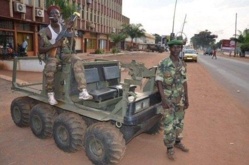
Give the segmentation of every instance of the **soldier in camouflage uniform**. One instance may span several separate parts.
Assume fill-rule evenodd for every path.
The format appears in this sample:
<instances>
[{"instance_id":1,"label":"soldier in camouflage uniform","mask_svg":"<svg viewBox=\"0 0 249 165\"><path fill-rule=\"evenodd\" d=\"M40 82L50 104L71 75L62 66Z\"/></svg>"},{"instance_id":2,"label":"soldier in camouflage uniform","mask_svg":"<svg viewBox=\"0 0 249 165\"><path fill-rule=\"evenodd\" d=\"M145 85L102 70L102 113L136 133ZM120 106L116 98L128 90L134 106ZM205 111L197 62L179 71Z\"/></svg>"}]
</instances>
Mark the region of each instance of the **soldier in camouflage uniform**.
<instances>
[{"instance_id":1,"label":"soldier in camouflage uniform","mask_svg":"<svg viewBox=\"0 0 249 165\"><path fill-rule=\"evenodd\" d=\"M166 58L159 63L156 75L156 79L158 86L159 91L161 96L164 115L164 143L167 148L167 154L169 159L174 160L174 147L178 148L185 152L189 151L181 142L184 123L184 119L185 111L188 107L188 95L187 86L186 69L186 65L184 61L180 60L178 55L181 52L183 43L179 40L173 40L168 43L170 51L170 57Z\"/></svg>"},{"instance_id":2,"label":"soldier in camouflage uniform","mask_svg":"<svg viewBox=\"0 0 249 165\"><path fill-rule=\"evenodd\" d=\"M51 105L54 105L58 103L54 96L54 81L55 77L54 77L56 70L58 64L62 62L71 63L73 70L74 70L75 78L78 84L78 88L80 92L79 95L79 99L87 100L88 99L92 99L92 96L88 94L86 88L86 84L83 64L81 59L74 54L71 54L70 43L68 39L63 39L59 41L56 41L56 38L62 30L62 26L59 22L60 16L60 8L57 6L50 6L47 10L50 19L50 23L48 27L44 28L39 31L39 54L46 54L45 64L46 63L43 73L46 79L46 89L48 93L48 100ZM73 22L70 23L67 26L70 30L73 25ZM53 53L54 50L56 53ZM55 56L51 55L55 54Z\"/></svg>"}]
</instances>

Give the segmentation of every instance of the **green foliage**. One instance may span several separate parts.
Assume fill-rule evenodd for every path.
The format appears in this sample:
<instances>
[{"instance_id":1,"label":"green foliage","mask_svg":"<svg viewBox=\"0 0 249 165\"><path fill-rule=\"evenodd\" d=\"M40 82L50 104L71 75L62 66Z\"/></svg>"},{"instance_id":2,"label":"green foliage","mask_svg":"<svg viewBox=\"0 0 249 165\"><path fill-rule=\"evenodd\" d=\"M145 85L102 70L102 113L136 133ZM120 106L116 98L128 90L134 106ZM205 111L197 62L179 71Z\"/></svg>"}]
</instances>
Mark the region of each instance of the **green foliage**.
<instances>
[{"instance_id":1,"label":"green foliage","mask_svg":"<svg viewBox=\"0 0 249 165\"><path fill-rule=\"evenodd\" d=\"M240 43L249 43L249 29L245 29L243 32L243 34L240 30L239 33L240 33L237 38L235 38L233 39Z\"/></svg>"},{"instance_id":2,"label":"green foliage","mask_svg":"<svg viewBox=\"0 0 249 165\"><path fill-rule=\"evenodd\" d=\"M112 51L113 54L119 53L121 51L117 48L113 48Z\"/></svg>"},{"instance_id":3,"label":"green foliage","mask_svg":"<svg viewBox=\"0 0 249 165\"><path fill-rule=\"evenodd\" d=\"M245 53L245 51L249 51L249 41L248 43L244 43L240 45L242 46L240 47L242 52Z\"/></svg>"},{"instance_id":4,"label":"green foliage","mask_svg":"<svg viewBox=\"0 0 249 165\"><path fill-rule=\"evenodd\" d=\"M76 10L77 12L77 7L75 3L75 5L71 4L70 4L68 0L46 0L46 6L47 8L52 5L56 5L60 7L61 9L61 14L62 14L64 19L66 19L70 17Z\"/></svg>"},{"instance_id":5,"label":"green foliage","mask_svg":"<svg viewBox=\"0 0 249 165\"><path fill-rule=\"evenodd\" d=\"M133 39L135 38L139 38L145 36L145 32L147 32L142 28L142 24L124 24L123 23L121 32L127 35L131 38L131 42L133 45Z\"/></svg>"},{"instance_id":6,"label":"green foliage","mask_svg":"<svg viewBox=\"0 0 249 165\"><path fill-rule=\"evenodd\" d=\"M95 52L95 54L104 54L104 50L102 49L96 49Z\"/></svg>"},{"instance_id":7,"label":"green foliage","mask_svg":"<svg viewBox=\"0 0 249 165\"><path fill-rule=\"evenodd\" d=\"M221 40L215 44L214 47L217 48L221 48L221 46L222 40Z\"/></svg>"},{"instance_id":8,"label":"green foliage","mask_svg":"<svg viewBox=\"0 0 249 165\"><path fill-rule=\"evenodd\" d=\"M243 32L239 31L239 35L235 37L229 38L232 40L236 41L241 50L242 54L242 56L245 56L245 52L248 51L249 51L249 29L245 29Z\"/></svg>"},{"instance_id":9,"label":"green foliage","mask_svg":"<svg viewBox=\"0 0 249 165\"><path fill-rule=\"evenodd\" d=\"M112 33L111 32L110 37L113 42L116 47L117 45L117 44L125 40L127 37L124 33Z\"/></svg>"},{"instance_id":10,"label":"green foliage","mask_svg":"<svg viewBox=\"0 0 249 165\"><path fill-rule=\"evenodd\" d=\"M161 42L162 37L158 34L154 34L155 38L155 43Z\"/></svg>"},{"instance_id":11,"label":"green foliage","mask_svg":"<svg viewBox=\"0 0 249 165\"><path fill-rule=\"evenodd\" d=\"M191 41L193 44L194 48L201 48L199 47L205 48L209 47L213 45L214 45L215 41L215 38L217 38L217 35L212 35L210 31L206 30L205 31L201 31L199 34L195 34L191 39Z\"/></svg>"}]
</instances>

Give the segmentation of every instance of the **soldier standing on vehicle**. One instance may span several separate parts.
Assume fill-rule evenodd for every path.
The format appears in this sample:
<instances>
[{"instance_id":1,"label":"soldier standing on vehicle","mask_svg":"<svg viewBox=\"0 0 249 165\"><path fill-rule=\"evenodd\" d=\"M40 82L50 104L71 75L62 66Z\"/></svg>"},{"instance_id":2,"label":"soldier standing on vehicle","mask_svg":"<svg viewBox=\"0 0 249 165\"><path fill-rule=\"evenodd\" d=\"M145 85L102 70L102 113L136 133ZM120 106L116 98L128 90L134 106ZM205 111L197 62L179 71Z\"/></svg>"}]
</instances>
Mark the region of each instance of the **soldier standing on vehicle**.
<instances>
[{"instance_id":1,"label":"soldier standing on vehicle","mask_svg":"<svg viewBox=\"0 0 249 165\"><path fill-rule=\"evenodd\" d=\"M50 6L47 10L50 19L50 23L48 27L44 28L39 31L39 54L46 54L44 73L46 80L46 88L48 96L48 100L51 105L54 105L58 103L54 96L54 81L55 77L54 77L56 70L57 65L62 62L71 63L74 71L75 78L78 84L78 88L80 92L79 95L79 99L87 100L93 97L87 93L89 92L86 90L86 82L84 72L84 68L82 62L80 58L74 54L71 54L70 43L67 38L62 40L56 41L57 36L62 30L62 26L59 21L60 19L60 8L57 6ZM68 29L71 29L73 25L72 21L71 24L67 25Z\"/></svg>"},{"instance_id":2,"label":"soldier standing on vehicle","mask_svg":"<svg viewBox=\"0 0 249 165\"><path fill-rule=\"evenodd\" d=\"M186 65L184 61L179 59L179 54L182 50L183 46L183 42L179 40L173 40L168 43L170 52L170 57L166 58L159 63L156 75L156 79L161 97L164 116L164 143L167 148L167 155L170 160L175 160L174 151L174 147L178 148L187 153L189 149L185 147L181 141L182 139L182 133L184 124L184 120L185 110L189 107L188 98L187 82L186 73Z\"/></svg>"}]
</instances>

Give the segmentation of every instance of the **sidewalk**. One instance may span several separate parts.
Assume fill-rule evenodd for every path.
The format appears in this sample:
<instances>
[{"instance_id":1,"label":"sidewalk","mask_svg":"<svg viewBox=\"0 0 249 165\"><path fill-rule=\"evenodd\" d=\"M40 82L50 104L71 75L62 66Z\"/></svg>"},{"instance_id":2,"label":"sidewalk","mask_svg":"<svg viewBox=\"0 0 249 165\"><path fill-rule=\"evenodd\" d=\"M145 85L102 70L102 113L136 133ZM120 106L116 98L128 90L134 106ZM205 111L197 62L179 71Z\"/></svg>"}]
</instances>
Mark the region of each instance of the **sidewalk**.
<instances>
[{"instance_id":1,"label":"sidewalk","mask_svg":"<svg viewBox=\"0 0 249 165\"><path fill-rule=\"evenodd\" d=\"M30 70L32 71L18 71L17 76L17 80L19 79L18 83L25 83L30 82L28 83L37 82L41 82L42 80L42 71L44 67L44 63L43 65L40 65L38 59L35 62L34 59L31 66L30 64ZM80 53L76 54L84 60L90 61L94 61L96 59L105 59L116 60L115 57L120 56L127 55L131 56L136 55L141 56L144 52L144 54L148 54L147 52L139 51L135 51L133 52L129 51L125 51L120 53L114 54L111 53L107 54L96 54ZM6 60L6 61L1 60L0 63L0 78L8 81L12 81L12 72L13 60ZM6 68L5 63L4 65L5 61L7 63L9 63L8 66L10 68ZM34 67L39 67L39 69L36 69L34 72ZM26 65L28 65L27 62ZM17 67L20 68L22 67ZM38 70L40 71L35 71Z\"/></svg>"},{"instance_id":2,"label":"sidewalk","mask_svg":"<svg viewBox=\"0 0 249 165\"><path fill-rule=\"evenodd\" d=\"M242 57L238 56L234 57L234 53L231 54L231 56L229 56L229 53L217 52L217 57L219 57L219 56L232 59L246 62L249 62L249 56L247 55L244 57Z\"/></svg>"}]
</instances>

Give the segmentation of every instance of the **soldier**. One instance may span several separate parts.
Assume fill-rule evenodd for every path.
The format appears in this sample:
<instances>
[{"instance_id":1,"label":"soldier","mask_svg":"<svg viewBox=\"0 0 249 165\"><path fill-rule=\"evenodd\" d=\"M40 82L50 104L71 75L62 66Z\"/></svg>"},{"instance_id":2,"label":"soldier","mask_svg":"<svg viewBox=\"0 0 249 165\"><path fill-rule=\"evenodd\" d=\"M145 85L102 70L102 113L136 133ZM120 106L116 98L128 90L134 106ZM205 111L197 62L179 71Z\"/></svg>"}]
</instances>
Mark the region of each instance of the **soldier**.
<instances>
[{"instance_id":1,"label":"soldier","mask_svg":"<svg viewBox=\"0 0 249 165\"><path fill-rule=\"evenodd\" d=\"M84 72L84 68L82 62L80 58L74 54L71 54L70 46L70 42L68 42L67 38L56 42L57 35L62 31L62 26L59 21L60 17L60 8L57 6L50 6L47 10L50 19L50 23L48 27L44 28L39 31L39 54L46 54L47 58L46 59L46 64L44 70L44 75L46 79L46 88L48 96L48 100L51 105L54 105L58 103L54 96L54 81L55 77L54 77L58 63L62 62L71 63L72 67L74 71L75 78L78 84L78 88L80 92L79 95L79 99L87 100L93 97L87 93L89 92L86 90L86 82ZM73 25L73 23L66 25L70 29Z\"/></svg>"},{"instance_id":2,"label":"soldier","mask_svg":"<svg viewBox=\"0 0 249 165\"><path fill-rule=\"evenodd\" d=\"M174 151L174 147L178 148L184 152L188 152L190 150L184 146L181 141L184 122L185 109L187 109L189 105L188 100L187 82L186 73L186 65L183 60L179 60L179 54L182 50L183 42L179 40L173 40L168 43L170 52L170 57L166 58L159 63L156 75L156 79L158 87L161 97L164 116L164 143L167 148L167 155L170 160L175 160Z\"/></svg>"}]
</instances>

